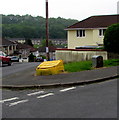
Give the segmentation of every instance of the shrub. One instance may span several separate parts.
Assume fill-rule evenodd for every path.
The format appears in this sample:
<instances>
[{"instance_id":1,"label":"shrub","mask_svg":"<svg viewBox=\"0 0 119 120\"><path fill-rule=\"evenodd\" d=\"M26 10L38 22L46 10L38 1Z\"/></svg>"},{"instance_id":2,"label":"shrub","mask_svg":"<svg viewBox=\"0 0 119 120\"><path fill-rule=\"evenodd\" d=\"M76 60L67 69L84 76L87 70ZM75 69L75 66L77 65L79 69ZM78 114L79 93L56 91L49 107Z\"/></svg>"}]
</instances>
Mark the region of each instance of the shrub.
<instances>
[{"instance_id":1,"label":"shrub","mask_svg":"<svg viewBox=\"0 0 119 120\"><path fill-rule=\"evenodd\" d=\"M119 47L119 22L118 24L114 24L109 27L108 28L105 33L104 40L104 49L109 52L118 53L119 53L119 49L118 51Z\"/></svg>"}]
</instances>

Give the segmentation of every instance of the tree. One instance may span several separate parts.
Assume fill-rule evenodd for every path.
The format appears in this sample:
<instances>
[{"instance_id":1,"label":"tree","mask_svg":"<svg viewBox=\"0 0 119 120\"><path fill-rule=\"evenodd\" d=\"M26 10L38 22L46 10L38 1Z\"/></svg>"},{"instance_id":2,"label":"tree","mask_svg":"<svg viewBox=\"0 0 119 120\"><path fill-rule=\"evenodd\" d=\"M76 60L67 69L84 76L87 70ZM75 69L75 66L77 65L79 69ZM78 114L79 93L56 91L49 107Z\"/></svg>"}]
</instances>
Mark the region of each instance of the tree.
<instances>
[{"instance_id":1,"label":"tree","mask_svg":"<svg viewBox=\"0 0 119 120\"><path fill-rule=\"evenodd\" d=\"M10 14L12 15L2 15L2 30L3 30L2 32L4 37L17 38L40 38L45 39L46 34L45 33L45 18L44 18L40 16L34 17L30 15L24 15L22 16L18 15L14 15ZM66 27L75 23L79 21L70 19L66 19L59 17L57 18L49 18L49 38L51 39L55 39L55 38L57 39L66 38L66 31L64 30Z\"/></svg>"},{"instance_id":2,"label":"tree","mask_svg":"<svg viewBox=\"0 0 119 120\"><path fill-rule=\"evenodd\" d=\"M45 47L46 45L46 40L44 38L41 42L41 47ZM53 41L48 41L48 45L50 46L54 46L52 42Z\"/></svg>"},{"instance_id":3,"label":"tree","mask_svg":"<svg viewBox=\"0 0 119 120\"><path fill-rule=\"evenodd\" d=\"M29 45L33 47L32 41L30 39L26 38L25 40L25 44Z\"/></svg>"},{"instance_id":4,"label":"tree","mask_svg":"<svg viewBox=\"0 0 119 120\"><path fill-rule=\"evenodd\" d=\"M118 51L119 47L119 22L118 24L114 24L108 27L108 28L105 33L104 40L104 49L109 52L118 53L119 53L119 49Z\"/></svg>"}]
</instances>

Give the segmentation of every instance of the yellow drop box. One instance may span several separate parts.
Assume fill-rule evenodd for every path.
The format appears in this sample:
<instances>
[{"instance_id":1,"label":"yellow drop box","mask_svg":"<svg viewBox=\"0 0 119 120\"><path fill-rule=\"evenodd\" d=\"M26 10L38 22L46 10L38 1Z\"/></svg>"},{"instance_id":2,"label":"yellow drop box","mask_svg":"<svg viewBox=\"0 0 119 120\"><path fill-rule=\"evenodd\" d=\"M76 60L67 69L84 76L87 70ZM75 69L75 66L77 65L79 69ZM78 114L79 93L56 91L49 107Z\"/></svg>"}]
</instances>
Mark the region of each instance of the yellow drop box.
<instances>
[{"instance_id":1,"label":"yellow drop box","mask_svg":"<svg viewBox=\"0 0 119 120\"><path fill-rule=\"evenodd\" d=\"M36 75L49 75L58 74L64 72L64 68L63 61L61 60L56 60L54 61L48 61L42 62L38 67L37 65L36 71Z\"/></svg>"}]
</instances>

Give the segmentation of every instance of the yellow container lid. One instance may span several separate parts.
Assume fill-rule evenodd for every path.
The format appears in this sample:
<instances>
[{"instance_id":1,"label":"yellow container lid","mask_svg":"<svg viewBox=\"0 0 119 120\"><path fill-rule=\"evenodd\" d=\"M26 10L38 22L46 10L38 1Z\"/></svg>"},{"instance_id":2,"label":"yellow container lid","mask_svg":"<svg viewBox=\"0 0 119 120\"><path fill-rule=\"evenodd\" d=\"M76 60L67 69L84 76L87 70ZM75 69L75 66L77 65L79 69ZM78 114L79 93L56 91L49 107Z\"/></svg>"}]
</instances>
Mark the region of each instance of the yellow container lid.
<instances>
[{"instance_id":1,"label":"yellow container lid","mask_svg":"<svg viewBox=\"0 0 119 120\"><path fill-rule=\"evenodd\" d=\"M37 68L42 68L40 69L46 68L44 69L57 66L62 62L63 64L63 61L61 60L57 60L53 61L46 61L41 63Z\"/></svg>"}]
</instances>

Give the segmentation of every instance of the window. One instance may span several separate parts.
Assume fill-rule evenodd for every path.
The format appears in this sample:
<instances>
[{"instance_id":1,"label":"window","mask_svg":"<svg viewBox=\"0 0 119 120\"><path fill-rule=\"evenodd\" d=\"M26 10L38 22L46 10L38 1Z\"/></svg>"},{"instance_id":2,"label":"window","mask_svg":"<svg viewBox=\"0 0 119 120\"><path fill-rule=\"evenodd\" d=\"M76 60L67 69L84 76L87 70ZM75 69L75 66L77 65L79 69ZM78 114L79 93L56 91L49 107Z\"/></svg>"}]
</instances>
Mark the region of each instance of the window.
<instances>
[{"instance_id":1,"label":"window","mask_svg":"<svg viewBox=\"0 0 119 120\"><path fill-rule=\"evenodd\" d=\"M85 30L77 30L77 37L85 37Z\"/></svg>"},{"instance_id":2,"label":"window","mask_svg":"<svg viewBox=\"0 0 119 120\"><path fill-rule=\"evenodd\" d=\"M99 29L99 36L104 36L104 34L106 30L107 29Z\"/></svg>"}]
</instances>

